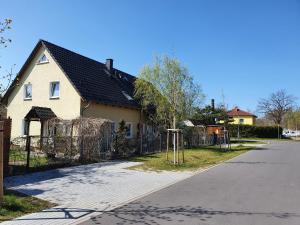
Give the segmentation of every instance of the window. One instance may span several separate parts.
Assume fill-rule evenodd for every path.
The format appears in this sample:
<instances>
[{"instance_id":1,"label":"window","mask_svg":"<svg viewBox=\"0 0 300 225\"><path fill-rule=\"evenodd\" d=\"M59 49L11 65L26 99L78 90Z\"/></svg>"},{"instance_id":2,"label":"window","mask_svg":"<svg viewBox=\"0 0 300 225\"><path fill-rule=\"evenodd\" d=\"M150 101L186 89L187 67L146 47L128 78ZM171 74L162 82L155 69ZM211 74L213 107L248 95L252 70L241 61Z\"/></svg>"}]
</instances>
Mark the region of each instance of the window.
<instances>
[{"instance_id":1,"label":"window","mask_svg":"<svg viewBox=\"0 0 300 225\"><path fill-rule=\"evenodd\" d=\"M50 62L49 61L45 54L43 54L38 61L37 64L42 64Z\"/></svg>"},{"instance_id":2,"label":"window","mask_svg":"<svg viewBox=\"0 0 300 225\"><path fill-rule=\"evenodd\" d=\"M32 85L30 84L25 84L24 87L24 99L27 100L31 100L32 98Z\"/></svg>"},{"instance_id":3,"label":"window","mask_svg":"<svg viewBox=\"0 0 300 225\"><path fill-rule=\"evenodd\" d=\"M125 125L126 133L126 138L132 138L132 123L128 123L128 121Z\"/></svg>"},{"instance_id":4,"label":"window","mask_svg":"<svg viewBox=\"0 0 300 225\"><path fill-rule=\"evenodd\" d=\"M244 119L239 119L239 123L242 124L244 124Z\"/></svg>"},{"instance_id":5,"label":"window","mask_svg":"<svg viewBox=\"0 0 300 225\"><path fill-rule=\"evenodd\" d=\"M59 98L60 91L60 87L59 82L51 82L50 85L50 98L55 99L55 98Z\"/></svg>"}]
</instances>

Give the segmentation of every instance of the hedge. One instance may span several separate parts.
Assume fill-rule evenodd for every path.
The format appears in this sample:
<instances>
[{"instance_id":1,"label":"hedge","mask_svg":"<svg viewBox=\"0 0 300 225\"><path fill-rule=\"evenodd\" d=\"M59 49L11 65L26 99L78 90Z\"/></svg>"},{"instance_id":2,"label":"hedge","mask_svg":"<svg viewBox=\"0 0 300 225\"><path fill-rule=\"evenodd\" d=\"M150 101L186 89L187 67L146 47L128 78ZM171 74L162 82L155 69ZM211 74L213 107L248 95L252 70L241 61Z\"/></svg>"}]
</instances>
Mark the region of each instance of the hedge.
<instances>
[{"instance_id":1,"label":"hedge","mask_svg":"<svg viewBox=\"0 0 300 225\"><path fill-rule=\"evenodd\" d=\"M247 138L278 138L278 127L276 126L259 126L243 125L239 125L240 133L240 137ZM231 124L228 128L230 133L231 137L237 137L238 127L238 125ZM280 126L279 128L279 133L282 134L282 130L283 130Z\"/></svg>"}]
</instances>

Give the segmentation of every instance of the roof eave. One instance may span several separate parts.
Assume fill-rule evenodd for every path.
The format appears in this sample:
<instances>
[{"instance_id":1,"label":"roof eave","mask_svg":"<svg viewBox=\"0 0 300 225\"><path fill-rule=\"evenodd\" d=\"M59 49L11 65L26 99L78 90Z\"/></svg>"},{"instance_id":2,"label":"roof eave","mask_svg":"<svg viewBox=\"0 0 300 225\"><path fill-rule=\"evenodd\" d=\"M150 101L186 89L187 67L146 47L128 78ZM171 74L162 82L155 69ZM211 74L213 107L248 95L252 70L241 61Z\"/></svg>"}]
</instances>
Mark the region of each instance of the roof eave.
<instances>
[{"instance_id":1,"label":"roof eave","mask_svg":"<svg viewBox=\"0 0 300 225\"><path fill-rule=\"evenodd\" d=\"M1 100L1 102L5 104L6 106L8 103L8 99L10 95L14 89L18 82L22 76L24 72L27 68L27 67L30 63L37 52L42 45L42 40L39 40L30 54L23 65L15 78L12 82L10 86L9 87Z\"/></svg>"}]
</instances>

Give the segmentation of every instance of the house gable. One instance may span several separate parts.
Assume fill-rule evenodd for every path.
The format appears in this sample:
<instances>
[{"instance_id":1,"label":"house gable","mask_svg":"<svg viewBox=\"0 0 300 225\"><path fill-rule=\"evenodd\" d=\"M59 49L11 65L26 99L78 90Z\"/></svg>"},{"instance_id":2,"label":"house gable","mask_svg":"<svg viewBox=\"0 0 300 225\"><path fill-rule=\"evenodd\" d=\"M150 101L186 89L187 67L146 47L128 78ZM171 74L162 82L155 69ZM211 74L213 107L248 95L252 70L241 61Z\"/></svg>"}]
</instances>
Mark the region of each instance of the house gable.
<instances>
[{"instance_id":1,"label":"house gable","mask_svg":"<svg viewBox=\"0 0 300 225\"><path fill-rule=\"evenodd\" d=\"M27 113L28 113L33 106L48 107L52 109L55 114L59 117L67 119L75 118L80 116L81 97L71 83L56 61L49 52L43 45L37 45L33 53L28 59L29 59L21 70L9 91L6 97L7 99L7 115L12 118L12 136L17 136L21 135L22 121ZM51 82L59 82L59 98L50 98L50 86ZM26 99L24 95L24 85L30 85L32 92L32 98ZM41 63L37 63L43 55L48 60ZM35 129L33 125L33 130Z\"/></svg>"}]
</instances>

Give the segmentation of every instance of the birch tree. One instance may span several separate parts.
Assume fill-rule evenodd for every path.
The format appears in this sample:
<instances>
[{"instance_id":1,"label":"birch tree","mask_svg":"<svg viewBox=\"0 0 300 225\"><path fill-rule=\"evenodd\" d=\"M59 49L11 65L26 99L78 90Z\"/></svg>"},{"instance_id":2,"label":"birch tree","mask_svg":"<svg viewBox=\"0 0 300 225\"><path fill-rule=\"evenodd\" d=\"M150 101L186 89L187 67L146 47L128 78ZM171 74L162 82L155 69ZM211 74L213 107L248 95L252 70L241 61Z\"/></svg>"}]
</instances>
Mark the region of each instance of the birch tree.
<instances>
[{"instance_id":1,"label":"birch tree","mask_svg":"<svg viewBox=\"0 0 300 225\"><path fill-rule=\"evenodd\" d=\"M153 109L150 115L151 120L157 124L163 125L166 128L176 129L177 125L177 122L189 118L193 113L194 107L201 102L204 96L201 89L200 85L197 84L189 73L186 67L182 66L179 60L167 56L162 57L156 57L155 61L153 65L146 65L141 71L135 83L135 97L140 101L142 108L146 111Z\"/></svg>"}]
</instances>

